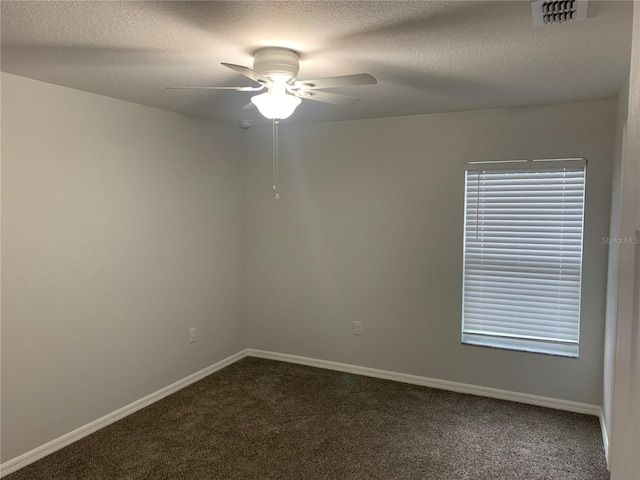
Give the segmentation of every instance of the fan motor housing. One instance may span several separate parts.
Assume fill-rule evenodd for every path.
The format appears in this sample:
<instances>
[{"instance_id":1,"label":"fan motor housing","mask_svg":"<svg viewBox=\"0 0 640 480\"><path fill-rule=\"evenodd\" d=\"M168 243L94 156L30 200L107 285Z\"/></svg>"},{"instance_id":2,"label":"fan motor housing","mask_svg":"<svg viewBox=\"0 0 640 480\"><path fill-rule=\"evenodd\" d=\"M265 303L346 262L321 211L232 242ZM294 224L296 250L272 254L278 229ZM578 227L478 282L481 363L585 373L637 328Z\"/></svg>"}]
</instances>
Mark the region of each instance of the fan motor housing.
<instances>
[{"instance_id":1,"label":"fan motor housing","mask_svg":"<svg viewBox=\"0 0 640 480\"><path fill-rule=\"evenodd\" d=\"M297 53L289 49L274 47L268 47L257 50L254 54L253 70L264 76L282 75L291 77L295 79L299 71L299 62Z\"/></svg>"}]
</instances>

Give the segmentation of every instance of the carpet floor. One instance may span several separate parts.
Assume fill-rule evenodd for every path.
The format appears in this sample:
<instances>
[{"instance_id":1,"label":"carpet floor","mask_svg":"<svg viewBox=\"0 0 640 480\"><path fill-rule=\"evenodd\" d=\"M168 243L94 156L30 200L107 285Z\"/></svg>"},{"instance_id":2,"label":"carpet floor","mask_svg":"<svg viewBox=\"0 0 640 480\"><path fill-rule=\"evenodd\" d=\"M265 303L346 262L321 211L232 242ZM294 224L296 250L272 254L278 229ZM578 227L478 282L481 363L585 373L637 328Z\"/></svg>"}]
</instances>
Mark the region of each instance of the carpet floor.
<instances>
[{"instance_id":1,"label":"carpet floor","mask_svg":"<svg viewBox=\"0 0 640 480\"><path fill-rule=\"evenodd\" d=\"M598 419L595 417L297 365L254 358L246 358L8 476L5 480L48 479L253 479L338 480L367 479L394 480L518 479L599 480L608 479Z\"/></svg>"}]
</instances>

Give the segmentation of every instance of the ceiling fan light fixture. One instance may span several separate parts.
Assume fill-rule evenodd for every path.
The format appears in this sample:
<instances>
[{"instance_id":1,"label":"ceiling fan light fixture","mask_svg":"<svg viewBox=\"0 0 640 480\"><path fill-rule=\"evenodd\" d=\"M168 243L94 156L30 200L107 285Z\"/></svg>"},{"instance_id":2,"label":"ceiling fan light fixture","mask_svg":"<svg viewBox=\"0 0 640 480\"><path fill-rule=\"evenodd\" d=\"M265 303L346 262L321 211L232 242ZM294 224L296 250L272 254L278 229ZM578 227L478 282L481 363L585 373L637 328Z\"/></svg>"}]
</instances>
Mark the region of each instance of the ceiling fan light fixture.
<instances>
[{"instance_id":1,"label":"ceiling fan light fixture","mask_svg":"<svg viewBox=\"0 0 640 480\"><path fill-rule=\"evenodd\" d=\"M291 116L300 103L302 99L343 106L349 105L358 102L358 98L321 90L342 87L347 87L377 84L376 78L367 73L363 73L320 78L303 81L297 81L299 67L298 54L290 49L275 47L267 47L257 50L254 54L253 69L240 65L222 62L223 66L232 70L257 83L256 87L235 86L169 87L167 88L187 88L213 90L229 90L243 92L256 92L266 88L268 93L252 96L250 104L243 107L247 109L256 106L261 114L268 119L276 120L285 119ZM570 0L577 2L586 0Z\"/></svg>"},{"instance_id":2,"label":"ceiling fan light fixture","mask_svg":"<svg viewBox=\"0 0 640 480\"><path fill-rule=\"evenodd\" d=\"M262 115L268 119L285 119L291 116L295 110L301 103L301 99L290 94L269 92L251 97L251 101L257 108Z\"/></svg>"}]
</instances>

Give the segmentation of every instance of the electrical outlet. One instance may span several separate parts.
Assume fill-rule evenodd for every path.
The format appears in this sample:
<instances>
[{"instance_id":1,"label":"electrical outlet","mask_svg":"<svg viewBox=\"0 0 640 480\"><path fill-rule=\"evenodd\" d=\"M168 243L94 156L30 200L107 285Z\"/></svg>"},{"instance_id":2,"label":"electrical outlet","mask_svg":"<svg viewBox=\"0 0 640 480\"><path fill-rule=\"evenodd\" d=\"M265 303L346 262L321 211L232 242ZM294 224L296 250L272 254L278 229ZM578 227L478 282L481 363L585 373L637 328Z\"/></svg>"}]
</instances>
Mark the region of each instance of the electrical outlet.
<instances>
[{"instance_id":1,"label":"electrical outlet","mask_svg":"<svg viewBox=\"0 0 640 480\"><path fill-rule=\"evenodd\" d=\"M353 334L356 335L362 335L362 322L360 321L354 321L353 324Z\"/></svg>"},{"instance_id":2,"label":"electrical outlet","mask_svg":"<svg viewBox=\"0 0 640 480\"><path fill-rule=\"evenodd\" d=\"M192 343L196 341L196 331L195 327L189 329L189 342Z\"/></svg>"}]
</instances>

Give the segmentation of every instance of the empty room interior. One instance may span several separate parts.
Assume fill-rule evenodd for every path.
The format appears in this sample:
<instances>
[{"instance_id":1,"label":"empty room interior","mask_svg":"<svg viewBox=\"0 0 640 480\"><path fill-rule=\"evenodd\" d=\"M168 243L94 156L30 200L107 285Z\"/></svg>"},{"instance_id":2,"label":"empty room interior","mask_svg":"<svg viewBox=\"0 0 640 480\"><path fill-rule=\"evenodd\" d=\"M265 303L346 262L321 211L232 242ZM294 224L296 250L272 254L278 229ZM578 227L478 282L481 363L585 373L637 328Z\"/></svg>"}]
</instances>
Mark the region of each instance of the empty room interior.
<instances>
[{"instance_id":1,"label":"empty room interior","mask_svg":"<svg viewBox=\"0 0 640 480\"><path fill-rule=\"evenodd\" d=\"M1 1L1 476L10 479L477 479L640 480L640 3L632 1L317 1L110 2Z\"/></svg>"}]
</instances>

